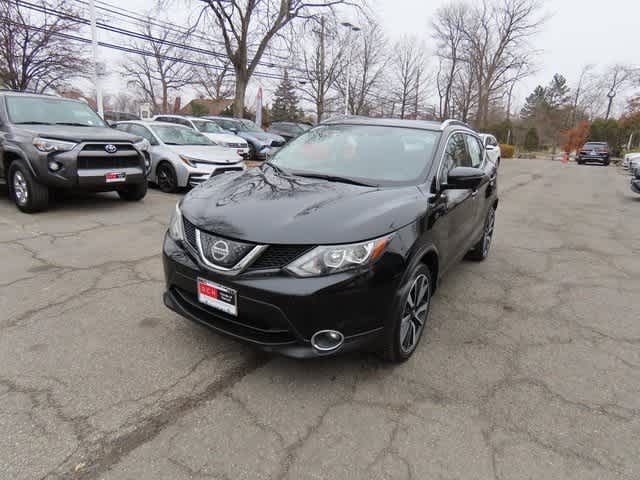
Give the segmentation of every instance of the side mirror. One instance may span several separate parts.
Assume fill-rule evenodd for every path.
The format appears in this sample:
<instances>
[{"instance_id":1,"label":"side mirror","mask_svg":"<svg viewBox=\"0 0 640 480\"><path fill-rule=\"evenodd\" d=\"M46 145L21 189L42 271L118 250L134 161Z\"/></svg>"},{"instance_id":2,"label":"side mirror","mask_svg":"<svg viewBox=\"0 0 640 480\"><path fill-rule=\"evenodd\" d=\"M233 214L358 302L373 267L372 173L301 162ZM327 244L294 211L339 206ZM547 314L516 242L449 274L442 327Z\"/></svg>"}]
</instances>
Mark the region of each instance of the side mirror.
<instances>
[{"instance_id":1,"label":"side mirror","mask_svg":"<svg viewBox=\"0 0 640 480\"><path fill-rule=\"evenodd\" d=\"M237 134L238 132L238 130L234 128L229 128L228 130L233 134Z\"/></svg>"},{"instance_id":2,"label":"side mirror","mask_svg":"<svg viewBox=\"0 0 640 480\"><path fill-rule=\"evenodd\" d=\"M455 167L449 172L446 184L442 185L442 190L455 189L469 189L474 190L484 183L489 180L487 175L482 169L471 167Z\"/></svg>"},{"instance_id":3,"label":"side mirror","mask_svg":"<svg viewBox=\"0 0 640 480\"><path fill-rule=\"evenodd\" d=\"M486 145L485 148L487 151L492 151L496 149L496 147L492 145Z\"/></svg>"}]
</instances>

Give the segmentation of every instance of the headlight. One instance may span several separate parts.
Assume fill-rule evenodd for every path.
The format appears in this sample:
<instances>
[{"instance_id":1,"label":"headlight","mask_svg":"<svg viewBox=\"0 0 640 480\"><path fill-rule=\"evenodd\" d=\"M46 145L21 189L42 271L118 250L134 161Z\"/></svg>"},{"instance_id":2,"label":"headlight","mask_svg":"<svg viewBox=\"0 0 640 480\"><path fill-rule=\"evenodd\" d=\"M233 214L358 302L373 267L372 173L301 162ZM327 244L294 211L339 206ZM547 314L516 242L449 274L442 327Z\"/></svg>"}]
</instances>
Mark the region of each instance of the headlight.
<instances>
[{"instance_id":1,"label":"headlight","mask_svg":"<svg viewBox=\"0 0 640 480\"><path fill-rule=\"evenodd\" d=\"M148 140L146 139L141 139L143 140L139 142L134 144L134 146L138 149L142 151L148 151L150 147L150 144Z\"/></svg>"},{"instance_id":2,"label":"headlight","mask_svg":"<svg viewBox=\"0 0 640 480\"><path fill-rule=\"evenodd\" d=\"M380 258L391 239L390 235L373 240L354 244L330 246L320 246L315 248L290 264L286 269L295 275L301 277L323 276L370 265Z\"/></svg>"},{"instance_id":3,"label":"headlight","mask_svg":"<svg viewBox=\"0 0 640 480\"><path fill-rule=\"evenodd\" d=\"M182 162L191 167L196 167L195 163L194 165L195 160L188 157L184 155L179 155L179 157L182 161Z\"/></svg>"},{"instance_id":4,"label":"headlight","mask_svg":"<svg viewBox=\"0 0 640 480\"><path fill-rule=\"evenodd\" d=\"M44 152L69 151L73 149L76 145L76 143L37 137L33 139L33 144L39 151Z\"/></svg>"},{"instance_id":5,"label":"headlight","mask_svg":"<svg viewBox=\"0 0 640 480\"><path fill-rule=\"evenodd\" d=\"M171 238L176 241L183 241L184 237L183 222L181 213L179 203L177 203L174 211L171 218L168 231Z\"/></svg>"}]
</instances>

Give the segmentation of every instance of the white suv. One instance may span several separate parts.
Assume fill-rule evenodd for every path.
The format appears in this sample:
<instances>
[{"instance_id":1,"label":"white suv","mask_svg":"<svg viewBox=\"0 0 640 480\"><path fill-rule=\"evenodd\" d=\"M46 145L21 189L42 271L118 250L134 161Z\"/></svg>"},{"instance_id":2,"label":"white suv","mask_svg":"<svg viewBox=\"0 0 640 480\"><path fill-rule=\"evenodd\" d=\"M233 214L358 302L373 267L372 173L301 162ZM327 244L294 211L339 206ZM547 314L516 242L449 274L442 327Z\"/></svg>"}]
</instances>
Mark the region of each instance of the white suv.
<instances>
[{"instance_id":1,"label":"white suv","mask_svg":"<svg viewBox=\"0 0 640 480\"><path fill-rule=\"evenodd\" d=\"M499 144L497 140L493 135L484 133L480 133L479 135L485 147L486 154L490 161L498 167L501 159L501 150Z\"/></svg>"},{"instance_id":2,"label":"white suv","mask_svg":"<svg viewBox=\"0 0 640 480\"><path fill-rule=\"evenodd\" d=\"M215 123L209 120L197 117L192 117L176 115L158 115L152 118L155 121L177 124L186 126L203 134L219 146L227 148L234 149L240 156L247 157L249 154L249 147L246 140L236 135L228 133Z\"/></svg>"}]
</instances>

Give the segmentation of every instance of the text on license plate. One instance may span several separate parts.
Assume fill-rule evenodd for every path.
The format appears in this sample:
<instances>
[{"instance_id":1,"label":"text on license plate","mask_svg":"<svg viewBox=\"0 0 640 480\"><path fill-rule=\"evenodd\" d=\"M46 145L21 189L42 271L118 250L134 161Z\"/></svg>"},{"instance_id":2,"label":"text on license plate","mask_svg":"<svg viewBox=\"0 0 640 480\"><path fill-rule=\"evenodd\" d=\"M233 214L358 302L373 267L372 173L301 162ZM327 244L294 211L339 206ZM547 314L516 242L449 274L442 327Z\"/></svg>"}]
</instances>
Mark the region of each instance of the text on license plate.
<instances>
[{"instance_id":1,"label":"text on license plate","mask_svg":"<svg viewBox=\"0 0 640 480\"><path fill-rule=\"evenodd\" d=\"M237 295L235 290L223 286L202 278L198 278L198 298L199 302L222 311L231 315L237 316Z\"/></svg>"},{"instance_id":2,"label":"text on license plate","mask_svg":"<svg viewBox=\"0 0 640 480\"><path fill-rule=\"evenodd\" d=\"M105 175L105 178L107 183L120 182L124 182L126 179L126 173L124 172L110 172Z\"/></svg>"}]
</instances>

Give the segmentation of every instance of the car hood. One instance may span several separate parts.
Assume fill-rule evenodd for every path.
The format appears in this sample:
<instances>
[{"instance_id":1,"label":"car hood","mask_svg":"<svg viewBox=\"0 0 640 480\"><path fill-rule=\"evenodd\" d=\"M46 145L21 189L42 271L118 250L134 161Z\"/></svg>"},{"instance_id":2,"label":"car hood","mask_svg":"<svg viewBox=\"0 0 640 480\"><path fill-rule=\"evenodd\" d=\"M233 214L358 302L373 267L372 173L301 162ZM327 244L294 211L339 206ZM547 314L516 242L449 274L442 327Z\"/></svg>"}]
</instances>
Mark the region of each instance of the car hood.
<instances>
[{"instance_id":1,"label":"car hood","mask_svg":"<svg viewBox=\"0 0 640 480\"><path fill-rule=\"evenodd\" d=\"M261 142L269 145L272 141L284 142L284 138L279 135L267 132L240 131L239 134L243 138Z\"/></svg>"},{"instance_id":2,"label":"car hood","mask_svg":"<svg viewBox=\"0 0 640 480\"><path fill-rule=\"evenodd\" d=\"M332 244L356 242L377 237L396 230L414 221L422 215L426 208L427 200L416 186L388 188L369 187L276 173L269 167L251 169L239 174L229 174L213 178L196 188L186 195L182 203L182 214L199 228L230 238L263 244Z\"/></svg>"},{"instance_id":3,"label":"car hood","mask_svg":"<svg viewBox=\"0 0 640 480\"><path fill-rule=\"evenodd\" d=\"M167 148L179 155L184 155L194 159L205 162L228 163L236 163L241 160L241 157L233 150L218 146L188 145L166 145Z\"/></svg>"},{"instance_id":4,"label":"car hood","mask_svg":"<svg viewBox=\"0 0 640 480\"><path fill-rule=\"evenodd\" d=\"M19 127L27 127L24 129L34 134L46 138L77 142L75 143L96 141L103 142L134 142L142 139L141 138L122 131L106 127L85 127L54 125L19 125Z\"/></svg>"},{"instance_id":5,"label":"car hood","mask_svg":"<svg viewBox=\"0 0 640 480\"><path fill-rule=\"evenodd\" d=\"M238 136L232 134L220 133L205 133L203 134L215 142L238 143L247 143L244 139Z\"/></svg>"}]
</instances>

